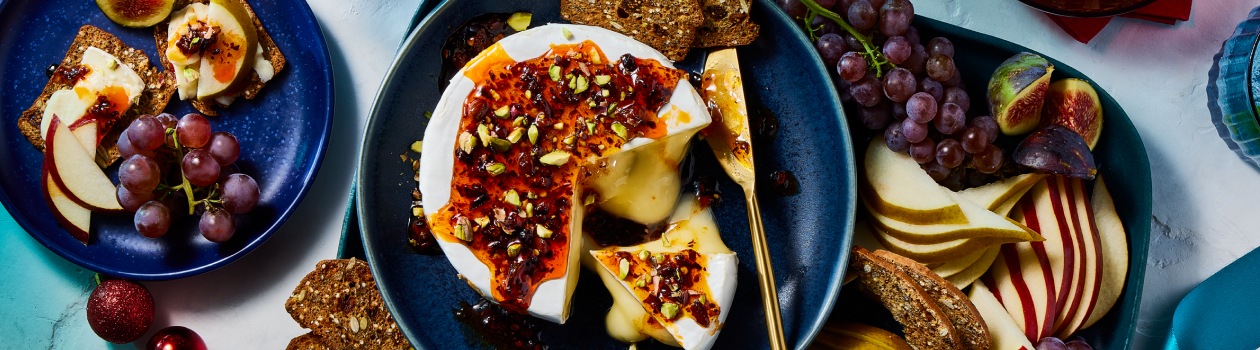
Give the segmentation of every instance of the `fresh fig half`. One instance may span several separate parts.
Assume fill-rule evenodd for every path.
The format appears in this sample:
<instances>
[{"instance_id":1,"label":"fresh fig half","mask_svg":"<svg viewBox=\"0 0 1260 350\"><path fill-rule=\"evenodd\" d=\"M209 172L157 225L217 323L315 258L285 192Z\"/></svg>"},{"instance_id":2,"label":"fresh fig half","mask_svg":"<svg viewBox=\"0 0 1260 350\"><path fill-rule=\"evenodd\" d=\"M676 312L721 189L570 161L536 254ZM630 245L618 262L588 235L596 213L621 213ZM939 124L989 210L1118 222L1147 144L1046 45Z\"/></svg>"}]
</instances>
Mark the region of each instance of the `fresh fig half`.
<instances>
[{"instance_id":1,"label":"fresh fig half","mask_svg":"<svg viewBox=\"0 0 1260 350\"><path fill-rule=\"evenodd\" d=\"M1095 147L1101 134L1103 115L1101 102L1097 93L1090 83L1080 79L1070 78L1057 81L1051 84L1047 93L1042 116L1044 125L1060 125L1076 132L1081 135L1091 150Z\"/></svg>"},{"instance_id":2,"label":"fresh fig half","mask_svg":"<svg viewBox=\"0 0 1260 350\"><path fill-rule=\"evenodd\" d=\"M1040 55L1026 52L1022 52L1004 61L996 70L989 81L987 96L992 115L998 123L1001 132L1007 135L1021 135L1031 131L1040 125L1042 109L1050 78L1054 69L1053 65Z\"/></svg>"},{"instance_id":3,"label":"fresh fig half","mask_svg":"<svg viewBox=\"0 0 1260 350\"><path fill-rule=\"evenodd\" d=\"M152 26L166 19L172 11L174 0L96 0L97 5L108 18L114 22L127 27L140 28Z\"/></svg>"},{"instance_id":4,"label":"fresh fig half","mask_svg":"<svg viewBox=\"0 0 1260 350\"><path fill-rule=\"evenodd\" d=\"M1049 125L1030 134L1018 145L1013 155L1013 160L1018 164L1029 167L1041 172L1056 174L1085 179L1093 179L1097 172L1094 158L1084 139L1077 133L1060 125Z\"/></svg>"}]
</instances>

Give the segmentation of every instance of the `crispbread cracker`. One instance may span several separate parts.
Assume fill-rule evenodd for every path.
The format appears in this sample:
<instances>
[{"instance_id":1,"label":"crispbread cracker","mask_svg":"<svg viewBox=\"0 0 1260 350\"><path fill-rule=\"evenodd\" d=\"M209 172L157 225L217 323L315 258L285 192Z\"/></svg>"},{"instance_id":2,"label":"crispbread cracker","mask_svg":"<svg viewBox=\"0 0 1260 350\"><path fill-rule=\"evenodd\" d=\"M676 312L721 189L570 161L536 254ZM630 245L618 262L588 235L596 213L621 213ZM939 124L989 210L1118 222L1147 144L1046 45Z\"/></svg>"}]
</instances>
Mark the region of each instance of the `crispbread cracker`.
<instances>
[{"instance_id":1,"label":"crispbread cracker","mask_svg":"<svg viewBox=\"0 0 1260 350\"><path fill-rule=\"evenodd\" d=\"M292 339L287 345L286 350L321 350L332 349L323 343L322 339L313 333L309 332Z\"/></svg>"},{"instance_id":2,"label":"crispbread cracker","mask_svg":"<svg viewBox=\"0 0 1260 350\"><path fill-rule=\"evenodd\" d=\"M891 263L915 280L928 296L934 299L959 333L962 349L989 349L993 343L987 327L981 315L967 296L951 283L942 278L923 265L913 260L885 250L876 250L872 255Z\"/></svg>"},{"instance_id":3,"label":"crispbread cracker","mask_svg":"<svg viewBox=\"0 0 1260 350\"><path fill-rule=\"evenodd\" d=\"M355 259L321 260L314 270L304 277L285 304L285 308L299 325L308 329L328 347L336 349L409 349L411 345L401 332L386 306L366 262Z\"/></svg>"},{"instance_id":4,"label":"crispbread cracker","mask_svg":"<svg viewBox=\"0 0 1260 350\"><path fill-rule=\"evenodd\" d=\"M752 22L749 12L752 0L703 0L704 23L697 29L697 35L692 46L698 48L703 48L725 46L742 46L753 42L759 34L760 27Z\"/></svg>"},{"instance_id":5,"label":"crispbread cracker","mask_svg":"<svg viewBox=\"0 0 1260 350\"><path fill-rule=\"evenodd\" d=\"M622 33L661 51L668 59L676 61L684 59L695 41L697 30L704 22L704 15L698 0L561 0L561 11L562 17L574 23L598 26Z\"/></svg>"},{"instance_id":6,"label":"crispbread cracker","mask_svg":"<svg viewBox=\"0 0 1260 350\"><path fill-rule=\"evenodd\" d=\"M275 74L280 74L287 62L285 58L272 38L262 24L259 18L248 3L243 0L235 0L240 2L249 14L257 32L258 42L263 47L263 54L270 62ZM155 26L154 36L158 50L158 55L164 69L168 71L173 71L174 67L165 55L167 49L168 21ZM193 107L203 114L213 116L218 116L217 109L228 107L211 99L202 101L194 98L190 100ZM258 74L251 69L251 80L249 84L241 94L245 99L253 99L266 84L262 82ZM193 3L209 3L209 0L175 0L173 8L176 12Z\"/></svg>"},{"instance_id":7,"label":"crispbread cracker","mask_svg":"<svg viewBox=\"0 0 1260 350\"><path fill-rule=\"evenodd\" d=\"M894 318L903 325L907 342L916 349L961 349L961 340L951 321L935 300L928 296L914 279L891 263L878 257L861 247L854 247L849 271L858 275L857 280L861 289L878 299L892 314Z\"/></svg>"},{"instance_id":8,"label":"crispbread cracker","mask_svg":"<svg viewBox=\"0 0 1260 350\"><path fill-rule=\"evenodd\" d=\"M99 146L97 163L103 167L111 164L120 157L116 144L117 137L140 114L158 114L164 109L175 89L173 76L151 64L144 51L129 47L115 36L99 28L89 25L83 25L58 66L68 66L80 64L84 51L89 47L95 47L116 57L139 75L146 85L144 90L130 109L119 118L109 130L97 130L106 133ZM24 111L18 120L19 131L38 149L43 151L44 143L40 128L47 101L54 92L74 86L72 82L64 82L59 79L50 79L39 96L28 109Z\"/></svg>"}]
</instances>

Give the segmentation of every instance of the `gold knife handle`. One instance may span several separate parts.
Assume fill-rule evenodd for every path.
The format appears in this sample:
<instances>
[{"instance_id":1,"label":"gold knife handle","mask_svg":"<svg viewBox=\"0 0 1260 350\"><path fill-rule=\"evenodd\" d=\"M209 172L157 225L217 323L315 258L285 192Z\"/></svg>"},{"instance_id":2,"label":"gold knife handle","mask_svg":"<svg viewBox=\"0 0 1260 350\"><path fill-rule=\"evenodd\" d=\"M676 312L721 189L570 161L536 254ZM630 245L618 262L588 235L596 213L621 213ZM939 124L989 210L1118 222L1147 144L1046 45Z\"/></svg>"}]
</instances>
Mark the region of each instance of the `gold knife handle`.
<instances>
[{"instance_id":1,"label":"gold knife handle","mask_svg":"<svg viewBox=\"0 0 1260 350\"><path fill-rule=\"evenodd\" d=\"M774 275L761 216L759 204L754 188L749 188L745 190L753 249L758 271L758 278L769 337L769 343L772 350L787 350L782 323L779 301Z\"/></svg>"}]
</instances>

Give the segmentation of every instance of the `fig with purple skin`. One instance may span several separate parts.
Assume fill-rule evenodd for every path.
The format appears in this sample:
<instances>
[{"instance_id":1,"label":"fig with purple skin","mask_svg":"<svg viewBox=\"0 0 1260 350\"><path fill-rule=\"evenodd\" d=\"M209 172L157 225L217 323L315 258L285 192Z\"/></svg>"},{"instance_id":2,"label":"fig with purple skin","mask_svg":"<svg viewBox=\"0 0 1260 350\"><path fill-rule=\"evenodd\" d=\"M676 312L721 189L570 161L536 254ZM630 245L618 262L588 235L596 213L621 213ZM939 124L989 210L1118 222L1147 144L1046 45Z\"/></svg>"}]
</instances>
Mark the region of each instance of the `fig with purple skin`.
<instances>
[{"instance_id":1,"label":"fig with purple skin","mask_svg":"<svg viewBox=\"0 0 1260 350\"><path fill-rule=\"evenodd\" d=\"M1026 137L1017 147L1013 155L1013 159L1016 163L1042 172L1067 176L1090 180L1094 178L1097 172L1093 156L1084 139L1074 131L1058 125L1049 125L1034 132Z\"/></svg>"},{"instance_id":2,"label":"fig with purple skin","mask_svg":"<svg viewBox=\"0 0 1260 350\"><path fill-rule=\"evenodd\" d=\"M1008 135L1021 135L1031 131L1040 125L1043 105L1050 78L1054 70L1054 66L1043 57L1032 53L1022 52L1008 59L999 66L992 76L988 84L987 97L993 116L998 123L1002 133Z\"/></svg>"},{"instance_id":3,"label":"fig with purple skin","mask_svg":"<svg viewBox=\"0 0 1260 350\"><path fill-rule=\"evenodd\" d=\"M1103 119L1102 107L1099 97L1091 84L1081 79L1071 78L1057 81L1051 84L1047 93L1042 116L1044 125L1059 125L1079 133L1091 150L1095 147L1101 134Z\"/></svg>"}]
</instances>

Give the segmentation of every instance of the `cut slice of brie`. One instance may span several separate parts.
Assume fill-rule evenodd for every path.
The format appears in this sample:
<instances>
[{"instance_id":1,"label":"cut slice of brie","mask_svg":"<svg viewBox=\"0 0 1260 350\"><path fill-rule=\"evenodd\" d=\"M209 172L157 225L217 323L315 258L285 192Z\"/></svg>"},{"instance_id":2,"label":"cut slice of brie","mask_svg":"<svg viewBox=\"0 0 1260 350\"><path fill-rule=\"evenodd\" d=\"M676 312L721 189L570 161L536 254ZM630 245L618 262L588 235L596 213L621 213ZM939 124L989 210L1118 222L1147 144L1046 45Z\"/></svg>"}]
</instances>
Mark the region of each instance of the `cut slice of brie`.
<instances>
[{"instance_id":1,"label":"cut slice of brie","mask_svg":"<svg viewBox=\"0 0 1260 350\"><path fill-rule=\"evenodd\" d=\"M609 333L620 341L635 342L651 337L668 344L690 349L707 349L712 346L728 314L737 284L738 260L722 241L710 209L700 207L693 196L689 195L682 200L670 219L670 228L657 240L630 247L615 247L599 250L591 250L589 258L584 263L598 272L615 301L606 318ZM660 261L688 255L691 251L698 255L703 271L689 271L681 273L695 273L704 286L689 290L684 287L675 292L664 284L652 281L663 280L641 271L657 271L652 266L659 266ZM653 289L668 293L689 293L687 300L703 300L717 306L717 317L701 324L685 306L666 308L645 301ZM662 329L669 335L669 339L662 339ZM695 289L702 290L698 295Z\"/></svg>"},{"instance_id":2,"label":"cut slice of brie","mask_svg":"<svg viewBox=\"0 0 1260 350\"><path fill-rule=\"evenodd\" d=\"M663 66L672 68L670 61L657 51L626 36L597 27L552 24L524 31L505 38L483 52L455 75L433 112L425 133L425 152L421 154L419 183L425 215L434 223L434 215L451 201L455 158L465 101L482 81L475 81L469 70L484 64L507 64L539 57L553 48L553 44L576 44L588 40L595 43L606 57L613 58L628 54L638 58L656 60ZM700 96L684 78L679 81L668 102L657 114L665 126L666 135L658 139L638 137L629 140L617 150L606 150L603 155L608 159L613 159L632 150L649 148L662 140L669 140L666 157L676 165L689 139L711 121ZM569 305L578 274L577 263L582 255L581 233L582 207L585 198L579 185L567 196L573 205L572 215L567 222L556 224L569 227L568 267L562 278L541 282L534 292L527 311L532 315L560 324L567 320ZM484 297L495 302L491 279L494 274L463 242L439 238L438 243L457 272ZM676 183L671 186L661 186L663 195L657 195L652 204L672 208L678 192ZM657 171L625 167L612 176L623 177L639 173L661 173ZM597 187L596 191L601 199L620 197L616 193L600 191L615 191L618 186ZM607 210L615 214L633 215L634 206L626 206L624 210ZM451 232L440 232L437 226L431 225L438 237L451 236ZM602 160L596 158L576 160L589 165ZM677 170L670 167L654 167L670 169L676 182ZM636 158L656 156L656 152L636 156ZM654 163L646 159L634 161L640 164ZM657 214L659 222L669 214L667 209L664 215Z\"/></svg>"},{"instance_id":3,"label":"cut slice of brie","mask_svg":"<svg viewBox=\"0 0 1260 350\"><path fill-rule=\"evenodd\" d=\"M85 49L79 64L87 68L87 73L70 88L54 92L46 102L41 121L41 136L46 138L51 121L55 116L72 128L72 132L91 156L95 157L98 137L96 122L80 122L103 94L117 93L120 89L125 96L126 108L135 103L144 90L145 83L139 75L116 57L96 47L89 46Z\"/></svg>"}]
</instances>

